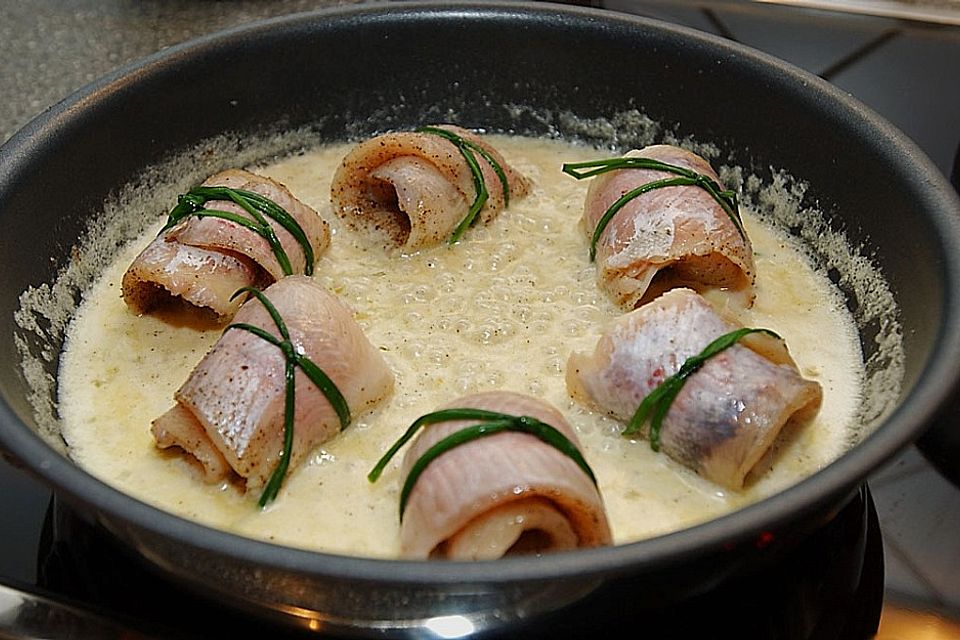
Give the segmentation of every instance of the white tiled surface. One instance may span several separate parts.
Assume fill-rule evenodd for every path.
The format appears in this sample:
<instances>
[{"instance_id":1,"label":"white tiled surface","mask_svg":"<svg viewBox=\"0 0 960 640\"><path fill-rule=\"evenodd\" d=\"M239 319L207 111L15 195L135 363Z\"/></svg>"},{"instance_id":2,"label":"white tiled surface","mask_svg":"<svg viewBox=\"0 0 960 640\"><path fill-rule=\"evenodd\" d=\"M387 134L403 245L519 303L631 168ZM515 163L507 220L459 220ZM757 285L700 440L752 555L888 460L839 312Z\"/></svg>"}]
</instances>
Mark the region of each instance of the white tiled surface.
<instances>
[{"instance_id":1,"label":"white tiled surface","mask_svg":"<svg viewBox=\"0 0 960 640\"><path fill-rule=\"evenodd\" d=\"M870 480L870 485L877 508L884 539L887 589L891 597L908 601L960 617L960 490L941 476L915 448L910 448Z\"/></svg>"}]
</instances>

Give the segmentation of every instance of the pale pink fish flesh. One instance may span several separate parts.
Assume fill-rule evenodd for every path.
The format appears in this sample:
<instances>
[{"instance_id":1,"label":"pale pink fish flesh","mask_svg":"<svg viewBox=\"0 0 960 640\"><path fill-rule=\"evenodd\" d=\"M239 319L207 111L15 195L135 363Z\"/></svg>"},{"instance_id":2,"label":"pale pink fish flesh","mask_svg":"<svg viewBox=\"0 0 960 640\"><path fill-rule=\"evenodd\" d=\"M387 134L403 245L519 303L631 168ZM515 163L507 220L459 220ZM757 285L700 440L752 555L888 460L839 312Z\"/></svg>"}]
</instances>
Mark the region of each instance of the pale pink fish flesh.
<instances>
[{"instance_id":1,"label":"pale pink fish flesh","mask_svg":"<svg viewBox=\"0 0 960 640\"><path fill-rule=\"evenodd\" d=\"M125 301L137 314L148 313L172 298L179 298L196 307L210 309L222 320L232 316L245 298L229 299L240 288L253 286L261 288L285 276L276 255L265 238L256 232L232 221L217 217L189 217L156 237L133 262L123 277L122 288ZM287 211L301 227L313 250L315 262L330 243L329 225L312 209L297 199L280 183L244 170L230 169L212 176L204 182L204 186L220 186L255 192L266 197ZM293 273L304 273L307 267L304 249L294 237L278 223L265 216L290 261ZM238 204L228 201L208 201L204 207L250 217Z\"/></svg>"},{"instance_id":2,"label":"pale pink fish flesh","mask_svg":"<svg viewBox=\"0 0 960 640\"><path fill-rule=\"evenodd\" d=\"M179 447L201 465L207 481L216 482L226 479L221 472L225 468L240 477L248 489L263 486L275 468L283 448L285 383L284 374L285 359L278 347L244 329L228 329L176 393L177 406L153 422L153 433L159 447ZM310 277L290 275L267 288L264 293L284 321L297 352L307 356L331 378L345 398L354 418L384 399L393 388L393 374L377 348L372 345L354 319L351 311ZM340 432L339 416L323 394L298 367L296 374L293 451L290 462L291 469L318 445ZM280 335L263 304L252 298L236 313L235 322L255 325L276 336ZM209 463L211 446L221 455L226 464ZM197 434L204 434L209 442L196 446Z\"/></svg>"},{"instance_id":3,"label":"pale pink fish flesh","mask_svg":"<svg viewBox=\"0 0 960 640\"><path fill-rule=\"evenodd\" d=\"M697 372L690 376L665 415L660 432L661 451L704 477L727 488L741 489L749 472L764 455L788 421L809 419L818 409L823 395L819 383L804 379L782 347L765 344L763 338L739 342L707 360ZM573 353L567 363L566 381L572 397L627 424L644 398L670 376L674 375L688 358L700 354L709 342L740 327L720 316L703 297L690 289L674 289L637 309L618 317L600 338L592 354Z\"/></svg>"},{"instance_id":4,"label":"pale pink fish flesh","mask_svg":"<svg viewBox=\"0 0 960 640\"><path fill-rule=\"evenodd\" d=\"M687 185L655 188L631 200L612 217L596 244L597 282L619 306L631 309L674 287L689 287L701 292L718 289L733 293L740 307L752 305L755 270L751 244L719 203L705 190L698 186ZM581 224L589 239L604 214L621 196L642 185L676 175L663 171L640 169L619 169L592 178L585 201ZM628 153L626 157L643 157L686 168L709 177L720 185L720 180L708 162L698 155L671 145L656 145Z\"/></svg>"},{"instance_id":5,"label":"pale pink fish flesh","mask_svg":"<svg viewBox=\"0 0 960 640\"><path fill-rule=\"evenodd\" d=\"M245 256L181 244L161 236L153 240L138 256L124 274L122 282L123 297L127 305L138 314L147 313L180 300L200 310L210 310L218 321L231 317L243 302L244 297L230 298L240 288L258 285L262 277L261 270Z\"/></svg>"},{"instance_id":6,"label":"pale pink fish flesh","mask_svg":"<svg viewBox=\"0 0 960 640\"><path fill-rule=\"evenodd\" d=\"M434 558L471 560L496 558L508 554L546 552L611 544L611 534L601 495L589 477L570 457L528 433L502 432L468 442L444 453L427 466L411 491L401 523L401 545L403 557L421 559ZM466 396L447 406L484 409L514 415L527 415L552 425L580 448L574 430L554 407L536 398L503 390ZM400 469L404 479L417 459L436 442L478 421L460 420L434 424L424 428L410 445Z\"/></svg>"},{"instance_id":7,"label":"pale pink fish flesh","mask_svg":"<svg viewBox=\"0 0 960 640\"><path fill-rule=\"evenodd\" d=\"M454 143L436 134L406 131L383 134L360 143L345 156L332 181L331 198L334 212L356 231L387 248L410 252L448 240L456 227L465 217L476 196L476 187L468 164ZM444 129L480 146L491 155L506 175L511 201L526 194L530 187L528 180L508 164L501 154L479 136L460 127L440 125ZM505 197L500 180L493 168L480 154L474 152L490 196L477 217L477 224L487 224L505 208Z\"/></svg>"}]
</instances>

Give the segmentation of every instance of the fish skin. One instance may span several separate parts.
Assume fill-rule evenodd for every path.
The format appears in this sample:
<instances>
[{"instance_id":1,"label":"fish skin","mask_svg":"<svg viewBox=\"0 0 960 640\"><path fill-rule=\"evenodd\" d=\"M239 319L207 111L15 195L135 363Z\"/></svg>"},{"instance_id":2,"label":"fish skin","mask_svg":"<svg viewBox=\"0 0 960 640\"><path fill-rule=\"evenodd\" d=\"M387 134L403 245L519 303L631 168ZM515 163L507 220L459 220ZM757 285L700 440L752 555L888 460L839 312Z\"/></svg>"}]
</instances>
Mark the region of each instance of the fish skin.
<instances>
[{"instance_id":1,"label":"fish skin","mask_svg":"<svg viewBox=\"0 0 960 640\"><path fill-rule=\"evenodd\" d=\"M611 534L600 492L576 462L529 433L503 432L477 439L448 451L428 465L411 491L401 525L401 552L404 557L422 559L430 558L471 559L497 557L507 551L521 531L514 527L493 545L466 539L486 526L491 529L504 528L504 518L515 520L519 513L538 520L545 526L560 519L565 524L554 532L560 548L569 548L571 531L579 548L611 544ZM557 410L542 400L507 391L493 391L466 396L447 406L479 408L515 415L529 415L553 426L579 447L574 430ZM401 477L406 478L412 465L431 445L451 434L477 422L469 419L434 424L424 428L410 446L401 465ZM482 522L491 518L500 522Z\"/></svg>"},{"instance_id":2,"label":"fish skin","mask_svg":"<svg viewBox=\"0 0 960 640\"><path fill-rule=\"evenodd\" d=\"M154 238L133 262L123 276L122 287L124 300L133 311L139 314L148 313L172 297L178 297L198 308L211 309L221 321L231 318L245 299L244 295L232 300L232 294L242 287L262 288L285 276L273 251L263 236L232 221L216 217L189 217ZM268 198L283 208L299 223L312 247L315 261L331 243L329 225L311 208L297 199L281 184L269 178L239 169L228 169L212 176L204 182L204 186L221 186L255 192ZM306 257L300 243L285 229L268 219L291 263L293 273L305 273ZM207 208L237 213L249 218L249 214L234 202L210 201L205 204Z\"/></svg>"},{"instance_id":3,"label":"fish skin","mask_svg":"<svg viewBox=\"0 0 960 640\"><path fill-rule=\"evenodd\" d=\"M164 445L159 435L195 431L195 427L172 427L171 421L192 421L198 423L232 470L251 489L263 486L273 472L283 448L285 387L285 359L278 347L243 329L228 329L174 395L177 405L154 423L152 429L159 447ZM371 344L353 318L353 312L311 278L297 275L284 278L263 291L285 322L296 351L307 356L331 378L345 398L354 418L384 399L393 389L394 375L378 350ZM295 376L295 426L291 470L313 449L341 431L338 414L323 394L298 367ZM235 322L251 324L279 337L275 324L260 301L252 298L236 313ZM207 469L208 481L223 480ZM168 444L186 448L187 442Z\"/></svg>"},{"instance_id":4,"label":"fish skin","mask_svg":"<svg viewBox=\"0 0 960 640\"><path fill-rule=\"evenodd\" d=\"M456 145L440 136L426 132L403 131L383 134L359 143L346 155L335 173L331 185L332 210L353 229L390 249L411 252L446 241L466 214L477 195L471 170ZM511 198L520 198L529 191L530 181L510 166L499 152L477 134L453 125L436 125L484 148L501 167L507 177ZM489 195L476 220L477 224L487 224L505 208L505 196L498 176L490 164L475 152Z\"/></svg>"},{"instance_id":5,"label":"fish skin","mask_svg":"<svg viewBox=\"0 0 960 640\"><path fill-rule=\"evenodd\" d=\"M672 287L685 286L703 292L712 288L735 292L741 307L752 305L755 271L751 243L742 236L721 206L703 189L697 186L671 186L653 189L629 201L609 222L596 245L597 284L621 307L630 310ZM581 226L588 238L592 237L598 223L610 206L625 193L644 184L675 175L666 172L642 169L620 169L599 175L591 179L585 199ZM626 157L644 157L687 168L707 176L721 184L718 176L706 160L693 153L672 145L655 145L627 152Z\"/></svg>"},{"instance_id":6,"label":"fish skin","mask_svg":"<svg viewBox=\"0 0 960 640\"><path fill-rule=\"evenodd\" d=\"M690 376L665 415L660 432L661 452L708 479L729 489L741 490L747 476L791 417L803 419L816 412L823 396L819 383L802 378L791 358L761 341L744 340L709 358L697 372ZM569 393L580 402L628 423L645 397L668 377L674 375L688 358L700 354L710 341L739 327L719 315L703 297L689 289L674 289L637 309L616 318L599 339L592 353L573 353L568 360L566 378Z\"/></svg>"}]
</instances>

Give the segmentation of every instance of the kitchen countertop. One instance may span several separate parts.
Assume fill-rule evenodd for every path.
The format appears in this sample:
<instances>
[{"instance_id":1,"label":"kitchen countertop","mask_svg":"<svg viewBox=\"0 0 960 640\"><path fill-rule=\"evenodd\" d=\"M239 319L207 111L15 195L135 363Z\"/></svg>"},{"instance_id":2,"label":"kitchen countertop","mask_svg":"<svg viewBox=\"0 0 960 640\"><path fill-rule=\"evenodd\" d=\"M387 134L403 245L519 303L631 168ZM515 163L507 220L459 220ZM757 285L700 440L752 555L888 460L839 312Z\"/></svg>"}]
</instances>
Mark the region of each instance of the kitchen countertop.
<instances>
[{"instance_id":1,"label":"kitchen countertop","mask_svg":"<svg viewBox=\"0 0 960 640\"><path fill-rule=\"evenodd\" d=\"M960 139L960 28L955 23L866 15L863 2L855 2L857 13L829 11L809 6L826 3L797 2L802 6L784 6L766 3L632 0L590 0L581 3L653 17L714 33L771 53L825 78L864 101L915 140L946 175L952 170ZM266 17L345 3L303 0L209 2L205 0L0 0L0 141L5 141L30 119L85 84L129 62L200 34ZM923 638L960 638L959 624L950 635L948 618L960 621L960 490L912 446L869 480L883 530L888 601L931 614L930 628L941 628L947 635L927 635ZM44 516L30 497L46 491L31 479L0 460L0 490L24 496L21 512L0 518L0 543L16 527L32 526ZM34 572L35 557L0 558L0 579ZM881 638L918 637L895 634L893 614L886 616ZM960 16L956 2L935 3Z\"/></svg>"}]
</instances>

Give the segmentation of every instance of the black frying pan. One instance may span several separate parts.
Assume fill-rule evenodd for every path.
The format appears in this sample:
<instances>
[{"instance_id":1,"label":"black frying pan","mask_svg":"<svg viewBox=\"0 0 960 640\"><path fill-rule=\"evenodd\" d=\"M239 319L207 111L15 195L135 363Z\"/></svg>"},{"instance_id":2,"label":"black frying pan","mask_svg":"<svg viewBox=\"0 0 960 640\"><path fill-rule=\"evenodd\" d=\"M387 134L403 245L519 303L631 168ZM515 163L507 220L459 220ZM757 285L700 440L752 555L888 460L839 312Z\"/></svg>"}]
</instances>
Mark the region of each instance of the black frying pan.
<instances>
[{"instance_id":1,"label":"black frying pan","mask_svg":"<svg viewBox=\"0 0 960 640\"><path fill-rule=\"evenodd\" d=\"M923 432L960 378L960 205L948 182L910 141L859 103L815 77L761 53L695 31L617 14L539 4L403 4L362 7L269 20L172 48L90 85L37 118L0 149L0 306L0 392L0 444L74 507L184 586L259 614L298 624L313 618L335 629L372 634L422 629L432 617L455 613L480 630L575 602L612 578L628 576L637 598L677 599L704 591L775 557L827 521L854 496L868 475ZM244 141L298 128L313 139L341 140L378 130L442 121L538 135L574 135L562 113L601 119L633 109L661 124L661 132L716 143L724 160L765 176L776 167L809 184L803 203L824 212L830 227L843 230L883 271L900 308L905 364L901 398L868 437L824 471L761 503L691 529L620 547L471 564L382 561L333 556L284 548L223 533L165 514L100 483L37 435L35 405L50 392L20 368L25 350L55 378L62 331L42 319L34 332L14 323L21 291L48 283L80 256L71 250L103 204L149 169L224 133ZM877 325L861 326L863 347L870 356ZM851 308L867 303L848 290ZM190 180L204 178L199 164Z\"/></svg>"}]
</instances>

